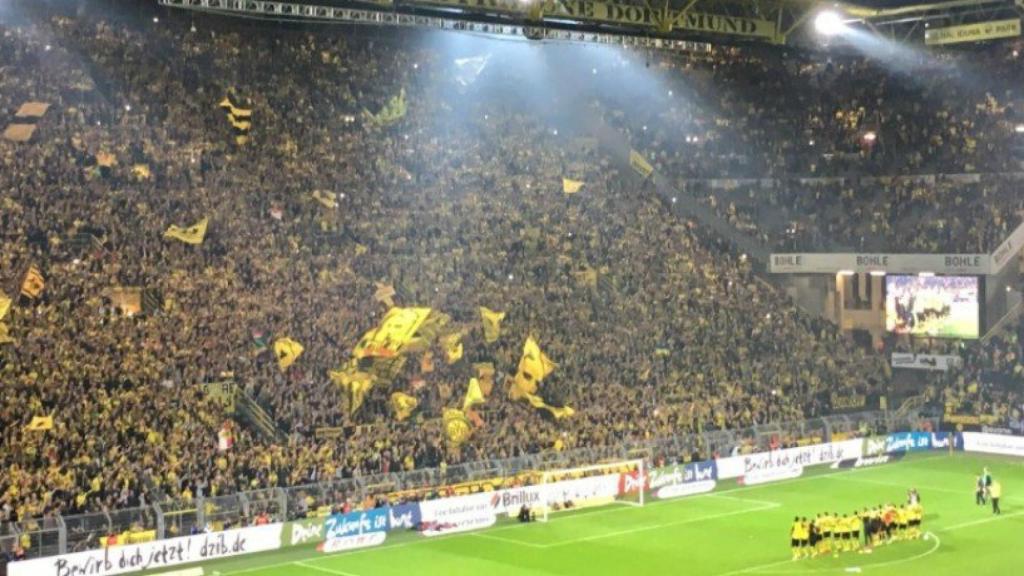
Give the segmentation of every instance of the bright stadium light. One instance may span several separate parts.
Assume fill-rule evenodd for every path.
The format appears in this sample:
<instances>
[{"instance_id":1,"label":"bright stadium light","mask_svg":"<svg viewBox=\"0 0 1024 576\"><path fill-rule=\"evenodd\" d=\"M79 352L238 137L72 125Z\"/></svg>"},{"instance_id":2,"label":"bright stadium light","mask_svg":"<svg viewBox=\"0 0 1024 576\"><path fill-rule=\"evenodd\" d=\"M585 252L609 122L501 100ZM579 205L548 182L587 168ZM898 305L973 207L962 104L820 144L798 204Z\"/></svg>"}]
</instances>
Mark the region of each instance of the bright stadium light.
<instances>
[{"instance_id":1,"label":"bright stadium light","mask_svg":"<svg viewBox=\"0 0 1024 576\"><path fill-rule=\"evenodd\" d=\"M1014 129L1016 133L1020 134L1024 134L1024 124L1017 124Z\"/></svg>"},{"instance_id":2,"label":"bright stadium light","mask_svg":"<svg viewBox=\"0 0 1024 576\"><path fill-rule=\"evenodd\" d=\"M841 17L837 12L831 11L823 11L817 15L814 22L815 30L820 34L827 36L833 36L839 34L845 29L845 25Z\"/></svg>"}]
</instances>

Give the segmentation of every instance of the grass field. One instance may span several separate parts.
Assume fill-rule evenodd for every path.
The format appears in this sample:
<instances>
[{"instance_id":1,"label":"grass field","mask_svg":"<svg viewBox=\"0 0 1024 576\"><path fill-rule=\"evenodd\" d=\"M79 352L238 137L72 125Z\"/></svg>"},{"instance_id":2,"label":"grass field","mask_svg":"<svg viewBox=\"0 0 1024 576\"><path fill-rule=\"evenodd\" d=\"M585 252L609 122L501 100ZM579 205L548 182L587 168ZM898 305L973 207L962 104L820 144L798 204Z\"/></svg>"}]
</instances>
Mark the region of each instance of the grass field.
<instances>
[{"instance_id":1,"label":"grass field","mask_svg":"<svg viewBox=\"0 0 1024 576\"><path fill-rule=\"evenodd\" d=\"M221 561L204 567L206 574L263 576L280 575L298 576L519 575L571 575L638 574L710 576L871 573L911 576L1015 574L1024 559L1021 541L1024 534L1024 461L1009 458L934 452L910 456L899 463L844 471L817 468L801 478L745 488L730 481L721 483L715 493L668 501L652 501L643 507L613 506L555 515L548 524L504 524L482 531L428 539L405 533L379 547L332 555L319 554L309 547ZM823 510L844 513L879 503L904 501L908 487L919 489L926 512L924 528L929 538L880 547L872 554L849 554L791 562L787 533L794 515L811 516ZM973 503L974 476L986 465L1004 488L1002 517Z\"/></svg>"}]
</instances>

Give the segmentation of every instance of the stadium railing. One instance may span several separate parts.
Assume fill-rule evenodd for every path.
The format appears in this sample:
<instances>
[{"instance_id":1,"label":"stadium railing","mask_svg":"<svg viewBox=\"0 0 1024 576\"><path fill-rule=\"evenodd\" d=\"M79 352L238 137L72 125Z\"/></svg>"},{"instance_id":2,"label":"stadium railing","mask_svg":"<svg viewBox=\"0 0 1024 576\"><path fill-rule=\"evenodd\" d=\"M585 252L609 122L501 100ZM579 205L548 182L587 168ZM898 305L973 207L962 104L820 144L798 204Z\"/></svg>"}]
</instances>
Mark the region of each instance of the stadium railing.
<instances>
[{"instance_id":1,"label":"stadium railing","mask_svg":"<svg viewBox=\"0 0 1024 576\"><path fill-rule=\"evenodd\" d=\"M439 468L367 475L285 488L270 488L213 497L197 496L189 501L170 500L143 507L78 515L54 516L37 520L0 523L0 550L11 550L18 542L24 547L29 559L95 548L110 534L135 534L141 537L161 539L193 533L209 528L219 530L246 525L263 512L276 522L330 515L332 508L346 501L358 504L376 496L408 490L440 489L456 485L510 478L525 472L561 469L632 458L679 463L696 453L708 456L726 456L766 450L799 441L827 442L853 436L919 429L926 422L917 414L899 415L877 411L832 415L790 423L768 424L734 430L706 430L699 433L623 443L619 445L547 452L514 458L483 461Z\"/></svg>"}]
</instances>

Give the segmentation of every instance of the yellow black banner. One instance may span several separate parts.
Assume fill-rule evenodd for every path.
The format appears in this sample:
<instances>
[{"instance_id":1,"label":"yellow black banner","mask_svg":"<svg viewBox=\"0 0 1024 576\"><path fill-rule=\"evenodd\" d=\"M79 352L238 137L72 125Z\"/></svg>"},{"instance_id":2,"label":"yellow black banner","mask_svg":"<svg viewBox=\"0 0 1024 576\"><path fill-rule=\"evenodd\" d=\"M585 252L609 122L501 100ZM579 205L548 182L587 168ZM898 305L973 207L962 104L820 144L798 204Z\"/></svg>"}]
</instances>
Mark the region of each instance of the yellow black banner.
<instances>
[{"instance_id":1,"label":"yellow black banner","mask_svg":"<svg viewBox=\"0 0 1024 576\"><path fill-rule=\"evenodd\" d=\"M679 10L653 8L649 5L585 0L544 0L538 8L544 18L556 18L647 27L666 32L673 30L684 30L696 33L707 33L775 39L778 33L776 24L772 21L753 18ZM530 5L519 0L424 0L424 4L444 5L486 12L513 13L525 16L531 9Z\"/></svg>"}]
</instances>

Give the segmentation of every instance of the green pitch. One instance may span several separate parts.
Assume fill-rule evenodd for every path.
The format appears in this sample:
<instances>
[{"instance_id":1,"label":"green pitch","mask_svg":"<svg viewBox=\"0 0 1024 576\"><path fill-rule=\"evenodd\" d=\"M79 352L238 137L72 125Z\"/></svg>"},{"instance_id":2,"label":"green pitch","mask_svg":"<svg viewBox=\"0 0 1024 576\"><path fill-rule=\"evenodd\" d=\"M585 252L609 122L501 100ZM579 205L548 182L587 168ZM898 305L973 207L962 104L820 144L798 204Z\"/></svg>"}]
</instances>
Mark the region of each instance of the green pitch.
<instances>
[{"instance_id":1,"label":"green pitch","mask_svg":"<svg viewBox=\"0 0 1024 576\"><path fill-rule=\"evenodd\" d=\"M413 534L400 534L379 547L325 556L308 547L212 563L205 567L205 574L264 576L346 576L569 575L580 576L636 574L706 576L833 574L863 573L920 576L1018 573L1024 553L1024 461L1007 458L934 452L913 456L894 464L843 471L816 468L801 478L745 488L727 480L712 494L667 501L651 501L645 507L612 506L553 516L549 524L501 524L485 531L427 539ZM788 531L793 517L827 511L845 513L871 505L904 501L908 487L918 488L926 513L923 526L928 538L879 547L871 554L846 553L837 558L829 557L791 561ZM1003 516L994 516L989 507L977 507L973 500L974 478L984 465L1004 487Z\"/></svg>"}]
</instances>

